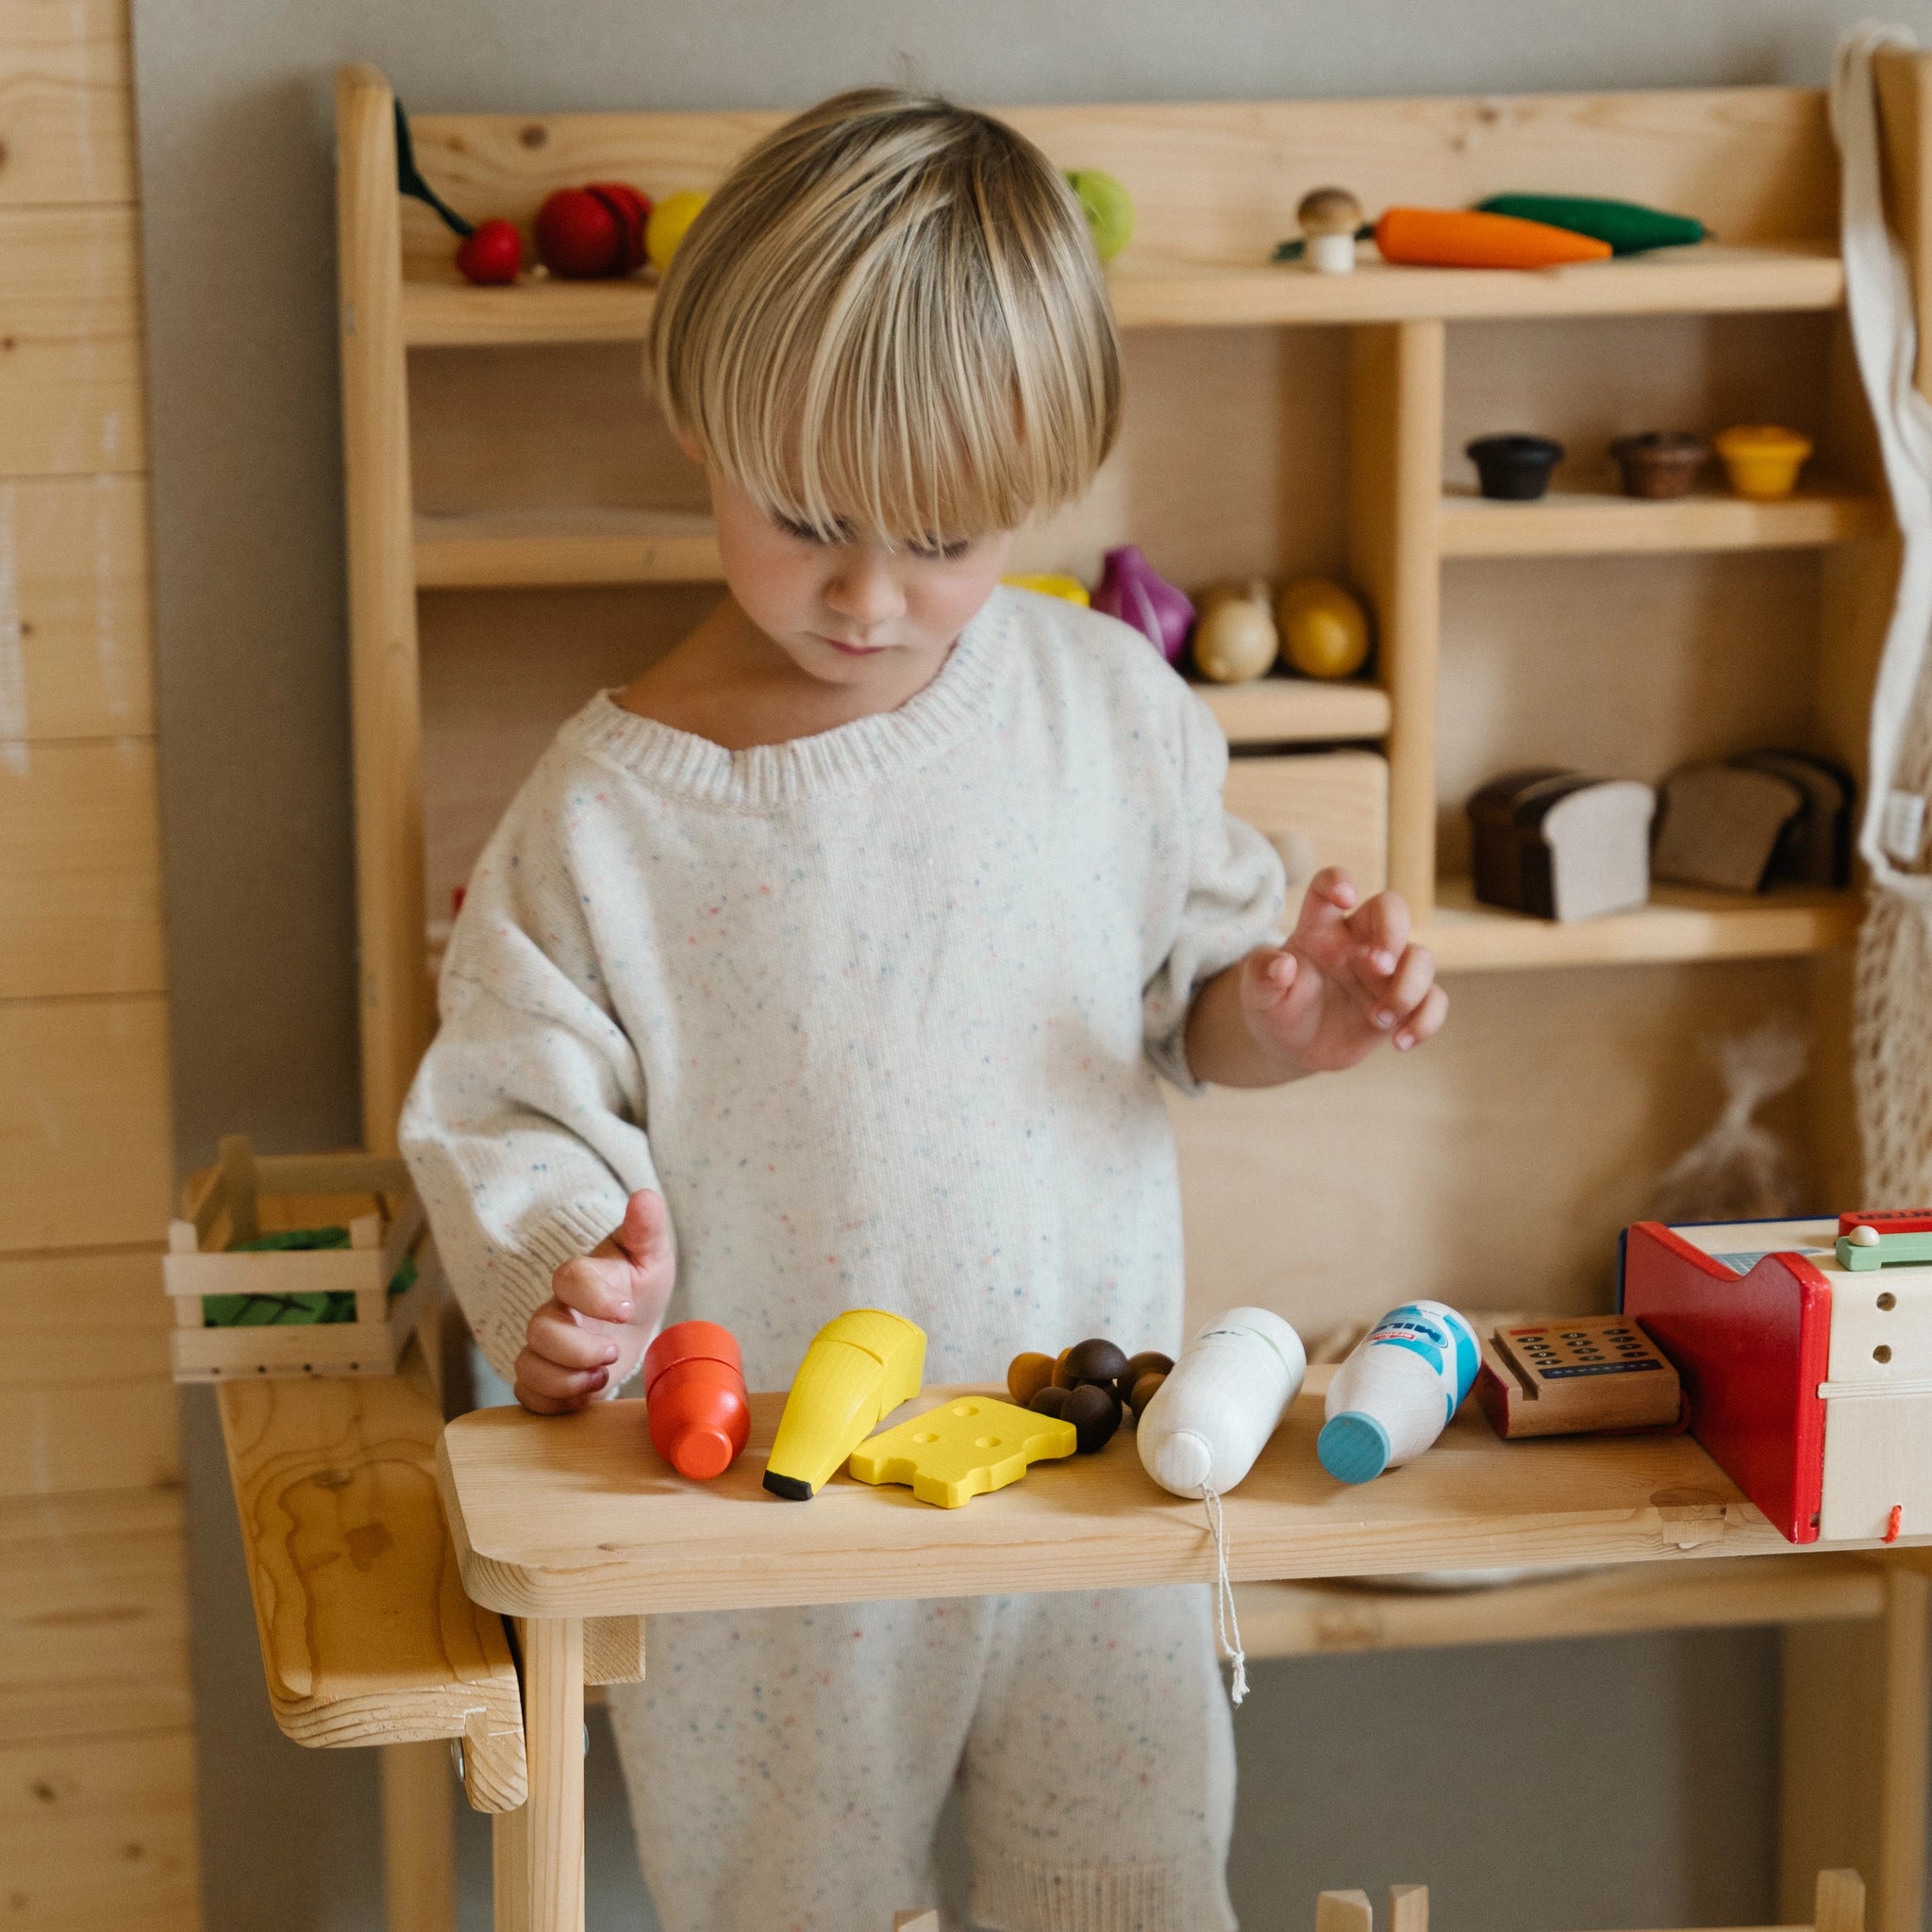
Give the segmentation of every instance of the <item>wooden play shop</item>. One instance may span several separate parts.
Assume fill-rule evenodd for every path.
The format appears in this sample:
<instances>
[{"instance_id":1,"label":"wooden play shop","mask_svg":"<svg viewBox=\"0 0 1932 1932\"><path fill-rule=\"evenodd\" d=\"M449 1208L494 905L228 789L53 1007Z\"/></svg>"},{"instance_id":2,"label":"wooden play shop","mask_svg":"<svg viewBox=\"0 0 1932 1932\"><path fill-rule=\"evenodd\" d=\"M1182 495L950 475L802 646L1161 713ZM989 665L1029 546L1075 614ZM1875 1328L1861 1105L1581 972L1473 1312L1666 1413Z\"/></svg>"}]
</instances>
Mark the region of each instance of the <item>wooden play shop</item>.
<instances>
[{"instance_id":1,"label":"wooden play shop","mask_svg":"<svg viewBox=\"0 0 1932 1932\"><path fill-rule=\"evenodd\" d=\"M1789 744L1857 768L1898 553L1845 333L1834 152L1819 91L1774 88L1526 98L1025 108L1009 117L1063 166L1103 168L1131 186L1140 227L1108 274L1127 346L1124 440L1087 499L1026 536L1013 568L1094 576L1102 551L1133 541L1176 584L1323 574L1352 583L1375 623L1374 679L1332 685L1277 675L1206 692L1236 755L1230 802L1274 837L1298 832L1406 893L1450 985L1456 1018L1424 1055L1378 1063L1316 1104L1295 1088L1177 1104L1193 1320L1241 1302L1274 1307L1309 1336L1419 1294L1474 1308L1575 1314L1610 1306L1617 1233L1721 1103L1702 1045L1778 1015L1809 1033L1811 1074L1774 1114L1822 1202L1860 1203L1845 1066L1847 966L1857 889L1656 890L1638 909L1560 924L1475 903L1463 801L1501 772L1542 763L1654 784L1681 764ZM1201 1509L1141 1483L1130 1438L955 1512L840 1482L800 1509L758 1490L779 1398L756 1396L751 1452L719 1483L692 1489L655 1463L630 1403L558 1423L498 1409L442 1423L423 1362L408 1354L396 1377L226 1383L219 1391L275 1709L302 1742L384 1742L392 1928L452 1925L444 1740L458 1740L470 1800L494 1813L499 1927L581 1928L584 1685L640 1674L647 1612L1211 1578ZM470 287L454 272L448 233L398 192L391 91L360 67L338 83L340 244L366 1146L392 1154L398 1108L433 1024L432 970L458 890L513 789L563 718L696 621L720 580L699 478L672 447L640 378L650 280ZM1322 1368L1225 1514L1251 1654L1443 1644L1716 1624L1786 1625L1781 1912L1806 1919L1820 1868L1856 1865L1871 1882L1877 1932L1916 1932L1922 1910L1931 1629L1924 1528L1799 1553L1689 1436L1502 1443L1472 1409L1413 1467L1344 1494L1315 1467ZM1339 276L1270 261L1307 191L1335 181L1376 207L1463 207L1505 190L1610 195L1695 212L1714 237L1699 245L1541 272L1360 266ZM777 116L725 113L416 118L416 163L458 210L526 221L553 187L590 179L707 189ZM1665 501L1618 495L1609 444L1631 430L1784 423L1816 445L1797 494L1758 503L1712 488ZM1928 58L1883 58L1891 212L1923 287L1932 287ZM1481 498L1462 447L1497 429L1557 437L1571 454L1541 501ZM1382 1596L1332 1579L1497 1565L1603 1566L1475 1596ZM375 1525L390 1533L369 1562L325 1559Z\"/></svg>"}]
</instances>

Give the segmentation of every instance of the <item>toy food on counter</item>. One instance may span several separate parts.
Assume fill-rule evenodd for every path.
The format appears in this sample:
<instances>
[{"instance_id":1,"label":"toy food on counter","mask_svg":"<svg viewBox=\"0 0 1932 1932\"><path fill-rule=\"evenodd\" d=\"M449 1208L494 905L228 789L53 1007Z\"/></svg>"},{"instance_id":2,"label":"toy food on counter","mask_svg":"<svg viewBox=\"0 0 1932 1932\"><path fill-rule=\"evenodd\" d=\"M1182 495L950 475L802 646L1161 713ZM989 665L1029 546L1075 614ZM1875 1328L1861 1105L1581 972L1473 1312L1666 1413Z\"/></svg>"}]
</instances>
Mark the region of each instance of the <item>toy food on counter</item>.
<instances>
[{"instance_id":1,"label":"toy food on counter","mask_svg":"<svg viewBox=\"0 0 1932 1932\"><path fill-rule=\"evenodd\" d=\"M1707 439L1690 432L1652 432L1623 436L1611 441L1610 451L1619 467L1624 495L1657 501L1688 495L1712 451Z\"/></svg>"},{"instance_id":2,"label":"toy food on counter","mask_svg":"<svg viewBox=\"0 0 1932 1932\"><path fill-rule=\"evenodd\" d=\"M1064 1350L1058 1357L1029 1352L1015 1357L1008 1369L1008 1391L1013 1401L1040 1413L1066 1420L1075 1427L1081 1453L1094 1453L1110 1440L1125 1415L1142 1411L1173 1361L1158 1350L1128 1357L1113 1342L1096 1337Z\"/></svg>"},{"instance_id":3,"label":"toy food on counter","mask_svg":"<svg viewBox=\"0 0 1932 1932\"><path fill-rule=\"evenodd\" d=\"M1633 1320L1621 1315L1591 1315L1497 1327L1484 1341L1474 1395L1496 1434L1505 1440L1673 1426L1680 1417L1682 1398L1677 1370Z\"/></svg>"},{"instance_id":4,"label":"toy food on counter","mask_svg":"<svg viewBox=\"0 0 1932 1932\"><path fill-rule=\"evenodd\" d=\"M808 1500L836 1472L884 1416L920 1391L925 1349L925 1333L905 1318L883 1310L860 1309L840 1314L818 1332L807 1352L788 1395L763 1476L764 1488L791 1500Z\"/></svg>"},{"instance_id":5,"label":"toy food on counter","mask_svg":"<svg viewBox=\"0 0 1932 1932\"><path fill-rule=\"evenodd\" d=\"M539 258L555 276L569 279L610 278L630 273L645 260L645 231L653 208L649 198L626 183L600 183L555 191L540 207L534 223L534 239Z\"/></svg>"},{"instance_id":6,"label":"toy food on counter","mask_svg":"<svg viewBox=\"0 0 1932 1932\"><path fill-rule=\"evenodd\" d=\"M1346 275L1355 270L1357 238L1363 225L1363 211L1357 199L1345 189L1331 186L1315 189L1302 198L1297 209L1297 222L1303 240L1302 258L1311 272L1328 275Z\"/></svg>"},{"instance_id":7,"label":"toy food on counter","mask_svg":"<svg viewBox=\"0 0 1932 1932\"><path fill-rule=\"evenodd\" d=\"M665 196L650 210L645 227L644 243L648 259L660 275L667 271L677 248L691 225L709 199L708 192L682 189Z\"/></svg>"},{"instance_id":8,"label":"toy food on counter","mask_svg":"<svg viewBox=\"0 0 1932 1932\"><path fill-rule=\"evenodd\" d=\"M1150 1476L1171 1492L1191 1498L1231 1491L1246 1476L1300 1390L1306 1374L1306 1351L1293 1326L1269 1309L1242 1306L1227 1311L1199 1331L1150 1398L1137 1426L1138 1453Z\"/></svg>"},{"instance_id":9,"label":"toy food on counter","mask_svg":"<svg viewBox=\"0 0 1932 1932\"><path fill-rule=\"evenodd\" d=\"M1491 196L1477 204L1478 210L1556 226L1595 239L1608 245L1615 255L1624 256L1663 247L1693 244L1706 239L1707 231L1698 220L1625 201L1597 197L1531 193L1506 193Z\"/></svg>"},{"instance_id":10,"label":"toy food on counter","mask_svg":"<svg viewBox=\"0 0 1932 1932\"><path fill-rule=\"evenodd\" d=\"M1854 783L1849 774L1830 760L1790 751L1756 751L1727 761L1684 766L1666 776L1651 869L1660 880L1752 893L1776 883L1840 887L1850 882Z\"/></svg>"},{"instance_id":11,"label":"toy food on counter","mask_svg":"<svg viewBox=\"0 0 1932 1932\"><path fill-rule=\"evenodd\" d=\"M1297 578L1283 589L1276 609L1282 653L1291 668L1301 675L1327 680L1353 677L1367 661L1370 646L1369 622L1363 605L1344 586L1325 577Z\"/></svg>"},{"instance_id":12,"label":"toy food on counter","mask_svg":"<svg viewBox=\"0 0 1932 1932\"><path fill-rule=\"evenodd\" d=\"M1814 449L1811 440L1797 431L1768 425L1738 425L1720 432L1714 445L1725 467L1732 491L1752 500L1777 500L1790 496L1795 489L1800 470Z\"/></svg>"},{"instance_id":13,"label":"toy food on counter","mask_svg":"<svg viewBox=\"0 0 1932 1932\"><path fill-rule=\"evenodd\" d=\"M738 1343L727 1329L705 1320L689 1320L669 1326L654 1339L644 1356L641 1372L651 1441L658 1453L686 1477L708 1480L725 1473L748 1441L750 1413Z\"/></svg>"},{"instance_id":14,"label":"toy food on counter","mask_svg":"<svg viewBox=\"0 0 1932 1932\"><path fill-rule=\"evenodd\" d=\"M1180 657L1196 614L1193 604L1178 588L1158 575L1137 545L1125 545L1105 552L1101 580L1091 595L1091 608L1120 619L1141 631L1171 664Z\"/></svg>"},{"instance_id":15,"label":"toy food on counter","mask_svg":"<svg viewBox=\"0 0 1932 1932\"><path fill-rule=\"evenodd\" d=\"M1070 170L1065 177L1082 205L1099 258L1105 263L1119 255L1131 240L1135 226L1135 208L1127 189L1118 178L1099 169Z\"/></svg>"},{"instance_id":16,"label":"toy food on counter","mask_svg":"<svg viewBox=\"0 0 1932 1932\"><path fill-rule=\"evenodd\" d=\"M1386 209L1375 225L1374 239L1384 260L1396 264L1529 270L1607 259L1613 254L1609 243L1570 229L1503 214L1469 210L1401 207Z\"/></svg>"},{"instance_id":17,"label":"toy food on counter","mask_svg":"<svg viewBox=\"0 0 1932 1932\"><path fill-rule=\"evenodd\" d=\"M1554 469L1567 454L1562 444L1546 437L1519 433L1504 433L1476 438L1465 446L1465 455L1476 465L1480 493L1486 498L1509 501L1532 501L1544 496Z\"/></svg>"},{"instance_id":18,"label":"toy food on counter","mask_svg":"<svg viewBox=\"0 0 1932 1932\"><path fill-rule=\"evenodd\" d=\"M1560 768L1540 767L1505 774L1474 792L1467 807L1472 832L1474 893L1478 902L1557 922L1597 917L1644 905L1650 894L1650 828L1657 804L1653 789L1637 781L1598 779Z\"/></svg>"},{"instance_id":19,"label":"toy food on counter","mask_svg":"<svg viewBox=\"0 0 1932 1932\"><path fill-rule=\"evenodd\" d=\"M1013 587L1031 591L1043 595L1058 597L1083 607L1089 606L1091 601L1088 589L1077 578L1063 574L1047 573L1043 574L1014 574L1002 576L1001 583Z\"/></svg>"},{"instance_id":20,"label":"toy food on counter","mask_svg":"<svg viewBox=\"0 0 1932 1932\"><path fill-rule=\"evenodd\" d=\"M1341 1481L1359 1484L1417 1457L1436 1441L1471 1389L1480 1357L1476 1338L1466 1319L1441 1303L1424 1300L1405 1304L1384 1316L1337 1370L1326 1393L1324 1424L1316 1441L1322 1467Z\"/></svg>"},{"instance_id":21,"label":"toy food on counter","mask_svg":"<svg viewBox=\"0 0 1932 1932\"><path fill-rule=\"evenodd\" d=\"M852 1453L848 1472L858 1480L875 1485L901 1483L910 1486L916 1499L941 1507L960 1507L977 1494L991 1492L1021 1479L1034 1461L1071 1457L1077 1447L1077 1427L1072 1423L988 1397L965 1396L897 1424L866 1441Z\"/></svg>"},{"instance_id":22,"label":"toy food on counter","mask_svg":"<svg viewBox=\"0 0 1932 1932\"><path fill-rule=\"evenodd\" d=\"M1279 653L1279 637L1271 607L1271 592L1266 583L1256 577L1243 585L1218 585L1204 592L1192 638L1192 662L1202 676L1216 683L1238 683L1262 676L1273 667Z\"/></svg>"}]
</instances>

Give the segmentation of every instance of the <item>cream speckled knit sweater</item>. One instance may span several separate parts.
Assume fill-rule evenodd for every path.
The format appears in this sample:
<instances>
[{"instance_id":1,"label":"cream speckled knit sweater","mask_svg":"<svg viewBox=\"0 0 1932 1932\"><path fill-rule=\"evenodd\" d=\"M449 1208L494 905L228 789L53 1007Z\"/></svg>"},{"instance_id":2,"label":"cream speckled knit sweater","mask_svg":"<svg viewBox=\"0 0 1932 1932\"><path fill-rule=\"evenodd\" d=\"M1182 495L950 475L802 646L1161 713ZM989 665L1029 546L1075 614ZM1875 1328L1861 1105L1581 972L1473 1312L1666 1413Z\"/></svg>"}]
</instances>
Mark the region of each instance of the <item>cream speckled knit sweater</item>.
<instances>
[{"instance_id":1,"label":"cream speckled knit sweater","mask_svg":"<svg viewBox=\"0 0 1932 1932\"><path fill-rule=\"evenodd\" d=\"M455 1286L490 1359L507 1374L556 1266L608 1236L639 1186L663 1191L679 1258L670 1321L702 1314L737 1333L752 1387L784 1387L817 1327L846 1307L887 1307L926 1329L928 1380L998 1379L1012 1353L1105 1333L1130 1349L1180 1343L1182 1263L1174 1154L1154 1072L1190 1087L1181 1034L1197 988L1278 929L1284 883L1273 850L1220 806L1226 749L1208 713L1139 636L1112 620L1031 592L1001 589L967 627L933 683L900 708L803 740L735 753L595 699L565 725L518 795L475 868L442 972L441 1030L411 1088L401 1134Z\"/></svg>"}]
</instances>

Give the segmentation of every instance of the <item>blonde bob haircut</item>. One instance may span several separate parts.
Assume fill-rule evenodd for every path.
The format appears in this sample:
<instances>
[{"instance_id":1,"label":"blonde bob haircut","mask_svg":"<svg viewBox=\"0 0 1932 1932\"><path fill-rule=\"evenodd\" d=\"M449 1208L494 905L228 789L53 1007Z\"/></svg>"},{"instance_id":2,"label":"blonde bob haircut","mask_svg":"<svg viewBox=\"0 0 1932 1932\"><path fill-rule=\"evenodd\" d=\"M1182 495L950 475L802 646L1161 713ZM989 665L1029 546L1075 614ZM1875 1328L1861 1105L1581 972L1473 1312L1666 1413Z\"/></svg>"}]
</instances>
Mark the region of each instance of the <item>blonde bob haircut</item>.
<instances>
[{"instance_id":1,"label":"blonde bob haircut","mask_svg":"<svg viewBox=\"0 0 1932 1932\"><path fill-rule=\"evenodd\" d=\"M933 96L877 87L844 92L793 118L752 148L711 197L677 248L656 306L647 358L667 419L767 514L829 540L861 527L889 542L932 548L1017 526L1084 491L1116 439L1121 408L1119 342L1100 267L1079 200L1038 148L1000 121Z\"/></svg>"}]
</instances>

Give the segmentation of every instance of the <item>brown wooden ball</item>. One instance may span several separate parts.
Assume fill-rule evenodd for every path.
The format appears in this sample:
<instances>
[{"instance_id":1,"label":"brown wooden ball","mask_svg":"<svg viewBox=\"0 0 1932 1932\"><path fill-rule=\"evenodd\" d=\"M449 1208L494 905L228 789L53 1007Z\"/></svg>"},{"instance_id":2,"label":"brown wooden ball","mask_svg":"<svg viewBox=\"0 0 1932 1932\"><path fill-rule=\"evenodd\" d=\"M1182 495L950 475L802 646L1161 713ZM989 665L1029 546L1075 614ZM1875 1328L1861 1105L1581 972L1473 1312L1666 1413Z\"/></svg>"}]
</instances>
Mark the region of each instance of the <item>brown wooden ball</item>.
<instances>
[{"instance_id":1,"label":"brown wooden ball","mask_svg":"<svg viewBox=\"0 0 1932 1932\"><path fill-rule=\"evenodd\" d=\"M1078 1453L1091 1454L1104 1447L1120 1426L1122 1410L1120 1402L1112 1388L1103 1383L1083 1383L1067 1392L1060 1418L1075 1425Z\"/></svg>"},{"instance_id":2,"label":"brown wooden ball","mask_svg":"<svg viewBox=\"0 0 1932 1932\"><path fill-rule=\"evenodd\" d=\"M1134 1383L1127 1399L1137 1424L1151 1400L1166 1378L1165 1373L1158 1371L1148 1371L1141 1375Z\"/></svg>"},{"instance_id":3,"label":"brown wooden ball","mask_svg":"<svg viewBox=\"0 0 1932 1932\"><path fill-rule=\"evenodd\" d=\"M1035 1352L1024 1352L1013 1357L1007 1373L1007 1385L1010 1398L1017 1405L1026 1407L1035 1392L1051 1383L1056 1364L1054 1357Z\"/></svg>"},{"instance_id":4,"label":"brown wooden ball","mask_svg":"<svg viewBox=\"0 0 1932 1932\"><path fill-rule=\"evenodd\" d=\"M1052 1384L1048 1384L1037 1390L1024 1406L1030 1410L1061 1419L1072 1391Z\"/></svg>"},{"instance_id":5,"label":"brown wooden ball","mask_svg":"<svg viewBox=\"0 0 1932 1932\"><path fill-rule=\"evenodd\" d=\"M1110 1341L1095 1338L1078 1342L1068 1353L1064 1360L1065 1374L1070 1385L1095 1384L1111 1385L1116 1383L1128 1363L1124 1352Z\"/></svg>"},{"instance_id":6,"label":"brown wooden ball","mask_svg":"<svg viewBox=\"0 0 1932 1932\"><path fill-rule=\"evenodd\" d=\"M1174 1364L1171 1357L1159 1351L1143 1351L1129 1357L1118 1377L1116 1386L1124 1400L1131 1400L1131 1392L1140 1379L1150 1373L1164 1374L1172 1371Z\"/></svg>"}]
</instances>

